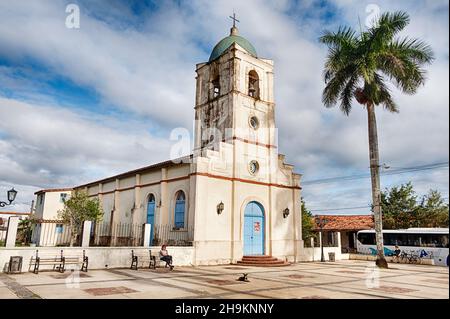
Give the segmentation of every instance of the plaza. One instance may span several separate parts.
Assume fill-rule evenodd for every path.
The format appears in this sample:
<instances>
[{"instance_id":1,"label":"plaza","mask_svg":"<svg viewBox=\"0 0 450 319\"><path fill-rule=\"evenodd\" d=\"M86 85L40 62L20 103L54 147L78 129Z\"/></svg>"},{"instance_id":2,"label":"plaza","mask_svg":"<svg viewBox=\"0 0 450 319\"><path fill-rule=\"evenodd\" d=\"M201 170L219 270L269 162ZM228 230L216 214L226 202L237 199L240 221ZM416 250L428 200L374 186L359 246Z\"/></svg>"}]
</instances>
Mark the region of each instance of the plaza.
<instances>
[{"instance_id":1,"label":"plaza","mask_svg":"<svg viewBox=\"0 0 450 319\"><path fill-rule=\"evenodd\" d=\"M30 272L13 275L0 274L0 299L34 298L39 299L115 299L240 299L393 299L449 299L449 273L446 267L403 264L391 264L389 269L374 269L374 262L349 260L349 261L298 263L283 267L247 267L232 265L185 267L177 267L172 272L164 268L154 270L142 269L137 270L122 269L92 270L86 273L46 271L36 275ZM236 280L244 273L248 273L249 283Z\"/></svg>"}]
</instances>

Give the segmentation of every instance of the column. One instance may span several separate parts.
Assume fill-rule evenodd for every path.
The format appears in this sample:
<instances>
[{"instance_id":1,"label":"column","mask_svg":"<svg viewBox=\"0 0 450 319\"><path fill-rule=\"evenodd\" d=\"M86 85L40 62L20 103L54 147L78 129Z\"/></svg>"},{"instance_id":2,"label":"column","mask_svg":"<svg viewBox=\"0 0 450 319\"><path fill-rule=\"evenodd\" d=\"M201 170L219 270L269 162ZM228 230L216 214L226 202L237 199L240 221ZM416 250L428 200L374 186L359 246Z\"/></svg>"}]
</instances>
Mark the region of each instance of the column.
<instances>
[{"instance_id":1,"label":"column","mask_svg":"<svg viewBox=\"0 0 450 319\"><path fill-rule=\"evenodd\" d=\"M149 247L150 242L151 230L152 225L146 223L144 226L144 234L143 243L143 247Z\"/></svg>"},{"instance_id":2,"label":"column","mask_svg":"<svg viewBox=\"0 0 450 319\"><path fill-rule=\"evenodd\" d=\"M8 224L6 240L6 245L4 245L8 248L15 247L17 232L18 225L19 219L17 216L10 216L8 220Z\"/></svg>"},{"instance_id":3,"label":"column","mask_svg":"<svg viewBox=\"0 0 450 319\"><path fill-rule=\"evenodd\" d=\"M92 222L90 221L84 221L83 228L82 236L82 240L81 247L89 247Z\"/></svg>"},{"instance_id":4,"label":"column","mask_svg":"<svg viewBox=\"0 0 450 319\"><path fill-rule=\"evenodd\" d=\"M160 195L160 202L159 213L160 211L159 217L159 221L161 225L167 225L170 223L169 212L169 202L168 198L167 181L167 170L166 168L162 168L161 172Z\"/></svg>"}]
</instances>

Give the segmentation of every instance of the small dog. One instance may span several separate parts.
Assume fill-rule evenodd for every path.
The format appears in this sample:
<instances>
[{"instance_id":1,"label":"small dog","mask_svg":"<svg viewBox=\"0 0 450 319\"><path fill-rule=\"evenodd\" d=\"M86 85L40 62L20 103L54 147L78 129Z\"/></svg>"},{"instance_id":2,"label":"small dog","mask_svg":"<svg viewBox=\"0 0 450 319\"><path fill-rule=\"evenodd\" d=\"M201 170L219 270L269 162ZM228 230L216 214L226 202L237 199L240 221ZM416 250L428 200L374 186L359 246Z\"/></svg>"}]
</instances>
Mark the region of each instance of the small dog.
<instances>
[{"instance_id":1,"label":"small dog","mask_svg":"<svg viewBox=\"0 0 450 319\"><path fill-rule=\"evenodd\" d=\"M242 276L237 279L238 281L249 282L248 277L247 279L248 274L247 273L243 273L243 276Z\"/></svg>"}]
</instances>

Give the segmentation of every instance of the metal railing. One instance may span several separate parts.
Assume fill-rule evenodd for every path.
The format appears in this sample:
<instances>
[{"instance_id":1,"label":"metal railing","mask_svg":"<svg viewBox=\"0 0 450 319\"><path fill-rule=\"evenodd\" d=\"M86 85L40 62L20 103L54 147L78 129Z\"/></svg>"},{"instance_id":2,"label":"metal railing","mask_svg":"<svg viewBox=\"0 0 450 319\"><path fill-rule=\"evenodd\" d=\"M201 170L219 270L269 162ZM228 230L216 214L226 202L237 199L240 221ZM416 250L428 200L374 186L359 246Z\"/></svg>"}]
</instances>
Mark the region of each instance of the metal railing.
<instances>
[{"instance_id":1,"label":"metal railing","mask_svg":"<svg viewBox=\"0 0 450 319\"><path fill-rule=\"evenodd\" d=\"M116 247L127 246L143 246L143 238L144 224L118 223L98 222L93 225L91 232L90 245L93 246L112 246Z\"/></svg>"},{"instance_id":2,"label":"metal railing","mask_svg":"<svg viewBox=\"0 0 450 319\"><path fill-rule=\"evenodd\" d=\"M181 228L176 228L172 225L155 225L154 230L154 235L152 240L151 245L156 246L160 245L165 244L169 246L192 246L193 242L194 233L194 229L192 226Z\"/></svg>"},{"instance_id":3,"label":"metal railing","mask_svg":"<svg viewBox=\"0 0 450 319\"><path fill-rule=\"evenodd\" d=\"M94 224L91 233L90 246L143 246L145 224L117 223L99 222ZM150 246L158 246L164 244L171 246L192 246L193 238L193 227L176 228L172 225L154 225L152 228Z\"/></svg>"}]
</instances>

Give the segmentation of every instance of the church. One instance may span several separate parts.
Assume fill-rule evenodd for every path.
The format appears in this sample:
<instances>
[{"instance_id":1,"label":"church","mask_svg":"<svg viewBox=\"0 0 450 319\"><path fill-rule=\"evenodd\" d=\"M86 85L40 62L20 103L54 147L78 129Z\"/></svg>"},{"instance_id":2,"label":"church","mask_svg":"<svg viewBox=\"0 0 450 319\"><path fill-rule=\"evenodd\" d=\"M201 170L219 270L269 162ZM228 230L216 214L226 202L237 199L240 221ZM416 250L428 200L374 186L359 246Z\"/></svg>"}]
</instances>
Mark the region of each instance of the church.
<instances>
[{"instance_id":1,"label":"church","mask_svg":"<svg viewBox=\"0 0 450 319\"><path fill-rule=\"evenodd\" d=\"M193 264L197 265L237 263L245 256L272 256L286 262L298 262L303 248L301 224L301 198L300 175L295 173L293 166L285 163L285 155L278 154L274 94L274 64L272 60L260 58L251 43L239 34L234 22L230 34L215 46L207 62L196 64L196 82L194 148L189 156L152 165L72 188L86 191L90 197L99 199L104 212L103 221L110 223L147 223L153 225L171 225L170 232L182 233L193 228ZM151 242L155 235L152 229Z\"/></svg>"}]
</instances>

